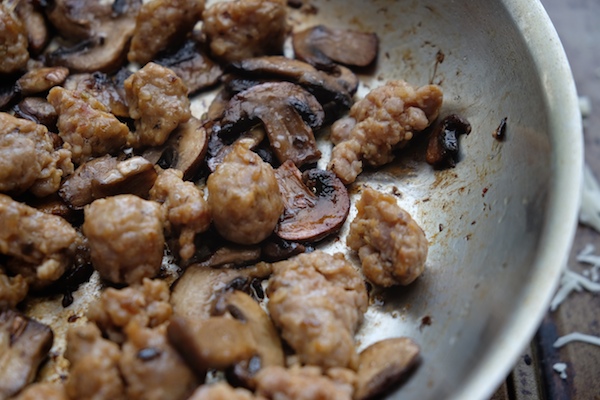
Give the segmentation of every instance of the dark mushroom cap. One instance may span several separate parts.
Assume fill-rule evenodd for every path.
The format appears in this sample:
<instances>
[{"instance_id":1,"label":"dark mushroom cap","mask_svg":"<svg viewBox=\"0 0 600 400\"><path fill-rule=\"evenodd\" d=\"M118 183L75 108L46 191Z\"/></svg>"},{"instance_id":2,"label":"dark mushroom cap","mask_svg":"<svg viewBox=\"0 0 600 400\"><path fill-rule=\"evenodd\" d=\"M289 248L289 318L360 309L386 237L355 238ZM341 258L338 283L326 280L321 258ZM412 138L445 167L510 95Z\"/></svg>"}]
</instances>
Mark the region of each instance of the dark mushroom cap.
<instances>
[{"instance_id":1,"label":"dark mushroom cap","mask_svg":"<svg viewBox=\"0 0 600 400\"><path fill-rule=\"evenodd\" d=\"M203 49L201 43L193 39L188 39L182 46L170 52L166 52L160 55L154 62L170 69L178 75L183 80L189 91L190 96L201 90L217 84L223 72L219 65L208 57Z\"/></svg>"},{"instance_id":2,"label":"dark mushroom cap","mask_svg":"<svg viewBox=\"0 0 600 400\"><path fill-rule=\"evenodd\" d=\"M280 56L266 56L247 59L230 64L227 71L246 77L257 79L271 79L284 80L299 84L314 95L322 104L333 102L348 109L352 104L352 95L356 92L358 85L358 80L354 74L346 68L340 66L333 74L318 70L309 64L305 62Z\"/></svg>"},{"instance_id":3,"label":"dark mushroom cap","mask_svg":"<svg viewBox=\"0 0 600 400\"><path fill-rule=\"evenodd\" d=\"M262 121L273 151L280 163L291 160L298 166L316 162L321 156L312 130L321 127L324 117L323 109L317 100L309 93L297 85L287 82L272 82L258 85L237 94L229 101L222 118L213 125L213 134L225 135L242 132L252 127L258 120Z\"/></svg>"},{"instance_id":4,"label":"dark mushroom cap","mask_svg":"<svg viewBox=\"0 0 600 400\"><path fill-rule=\"evenodd\" d=\"M352 66L365 67L369 65L375 60L378 50L378 38L376 34L346 29L338 29L330 28L322 25L318 25L293 34L292 42L295 54L297 58L310 64L319 69L331 70L337 68L335 63L339 63Z\"/></svg>"},{"instance_id":5,"label":"dark mushroom cap","mask_svg":"<svg viewBox=\"0 0 600 400\"><path fill-rule=\"evenodd\" d=\"M302 176L299 171L292 163L286 162L276 170L276 174L284 202L284 211L275 231L276 235L285 240L304 242L308 241L312 242L320 240L339 231L348 216L350 205L350 201L346 187L333 172L316 169L306 170Z\"/></svg>"},{"instance_id":6,"label":"dark mushroom cap","mask_svg":"<svg viewBox=\"0 0 600 400\"><path fill-rule=\"evenodd\" d=\"M440 121L434 129L429 140L426 155L426 161L431 165L439 169L447 167L454 167L458 161L459 149L458 137L462 134L469 134L471 131L471 125L467 120L456 114L451 114Z\"/></svg>"},{"instance_id":7,"label":"dark mushroom cap","mask_svg":"<svg viewBox=\"0 0 600 400\"><path fill-rule=\"evenodd\" d=\"M13 109L15 116L26 119L45 126L51 132L57 132L57 125L58 115L53 107L45 98L37 97L26 97L13 107Z\"/></svg>"}]
</instances>

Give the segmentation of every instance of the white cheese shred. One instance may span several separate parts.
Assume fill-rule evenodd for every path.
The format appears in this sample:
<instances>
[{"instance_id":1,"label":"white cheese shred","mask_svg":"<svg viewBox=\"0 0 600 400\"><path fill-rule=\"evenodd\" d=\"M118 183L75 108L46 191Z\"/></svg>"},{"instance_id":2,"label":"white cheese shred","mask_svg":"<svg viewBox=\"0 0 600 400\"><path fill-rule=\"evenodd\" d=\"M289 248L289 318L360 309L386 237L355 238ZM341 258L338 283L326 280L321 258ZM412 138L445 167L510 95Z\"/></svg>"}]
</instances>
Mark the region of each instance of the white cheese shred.
<instances>
[{"instance_id":1,"label":"white cheese shred","mask_svg":"<svg viewBox=\"0 0 600 400\"><path fill-rule=\"evenodd\" d=\"M566 370L567 368L567 364L563 363L555 363L553 366L553 370L558 373L561 379L566 380L567 378L567 374Z\"/></svg>"},{"instance_id":2,"label":"white cheese shred","mask_svg":"<svg viewBox=\"0 0 600 400\"><path fill-rule=\"evenodd\" d=\"M560 285L558 290L551 302L550 309L551 311L555 311L569 295L574 291L582 292L584 289L593 293L600 293L600 283L592 281L592 280L567 268L564 270L560 281Z\"/></svg>"},{"instance_id":3,"label":"white cheese shred","mask_svg":"<svg viewBox=\"0 0 600 400\"><path fill-rule=\"evenodd\" d=\"M572 342L582 342L598 346L600 346L600 337L591 335L584 334L579 332L574 332L560 337L554 342L553 347L558 348L562 347Z\"/></svg>"}]
</instances>

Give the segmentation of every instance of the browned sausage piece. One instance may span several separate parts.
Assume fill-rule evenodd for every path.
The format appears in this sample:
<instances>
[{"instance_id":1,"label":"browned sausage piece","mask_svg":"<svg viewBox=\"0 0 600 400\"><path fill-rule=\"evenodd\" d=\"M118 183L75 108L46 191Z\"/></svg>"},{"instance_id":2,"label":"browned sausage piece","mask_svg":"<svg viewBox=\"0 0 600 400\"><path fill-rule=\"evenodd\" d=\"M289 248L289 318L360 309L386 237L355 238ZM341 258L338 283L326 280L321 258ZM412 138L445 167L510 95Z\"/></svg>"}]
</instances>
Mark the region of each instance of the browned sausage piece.
<instances>
[{"instance_id":1,"label":"browned sausage piece","mask_svg":"<svg viewBox=\"0 0 600 400\"><path fill-rule=\"evenodd\" d=\"M374 283L386 287L397 285L407 285L414 281L424 271L428 250L428 242L423 231L408 213L397 205L396 198L392 195L384 194L367 187L356 205L358 213L352 222L347 240L347 245L358 253L365 276Z\"/></svg>"},{"instance_id":2,"label":"browned sausage piece","mask_svg":"<svg viewBox=\"0 0 600 400\"><path fill-rule=\"evenodd\" d=\"M241 0L216 3L205 10L203 14L203 31L208 37L211 51L213 55L226 61L234 61L262 55L283 53L283 44L288 28L286 21L287 13L285 0Z\"/></svg>"},{"instance_id":3,"label":"browned sausage piece","mask_svg":"<svg viewBox=\"0 0 600 400\"><path fill-rule=\"evenodd\" d=\"M268 309L274 322L281 330L282 337L297 353L302 363L320 366L325 368L340 367L356 368L358 360L355 348L354 335L361 322L368 305L368 297L363 279L355 268L339 253L333 256L318 250L311 253L302 254L285 261L273 263L273 274L269 281L267 292L269 298Z\"/></svg>"},{"instance_id":4,"label":"browned sausage piece","mask_svg":"<svg viewBox=\"0 0 600 400\"><path fill-rule=\"evenodd\" d=\"M208 193L208 201L215 227L224 238L239 244L256 244L267 238L273 231L283 210L283 203L273 168L262 160L259 156L248 149L248 143L242 139L233 149L207 180Z\"/></svg>"},{"instance_id":5,"label":"browned sausage piece","mask_svg":"<svg viewBox=\"0 0 600 400\"><path fill-rule=\"evenodd\" d=\"M145 200L133 195L119 195L103 199L96 200L85 209L85 220L83 226L83 231L89 241L92 263L95 269L99 271L101 277L111 282L132 284L142 282L143 278L156 276L161 265L165 240L163 234L163 215L158 203Z\"/></svg>"}]
</instances>

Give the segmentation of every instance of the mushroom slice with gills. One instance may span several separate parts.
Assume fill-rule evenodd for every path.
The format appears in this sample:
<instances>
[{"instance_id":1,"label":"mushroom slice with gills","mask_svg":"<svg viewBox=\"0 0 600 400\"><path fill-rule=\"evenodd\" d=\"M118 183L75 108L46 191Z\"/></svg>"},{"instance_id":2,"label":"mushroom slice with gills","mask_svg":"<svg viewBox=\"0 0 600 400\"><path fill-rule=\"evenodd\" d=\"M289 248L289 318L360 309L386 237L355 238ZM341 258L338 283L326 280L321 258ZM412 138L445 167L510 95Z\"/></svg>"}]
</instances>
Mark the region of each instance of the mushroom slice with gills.
<instances>
[{"instance_id":1,"label":"mushroom slice with gills","mask_svg":"<svg viewBox=\"0 0 600 400\"><path fill-rule=\"evenodd\" d=\"M225 267L230 268L243 267L256 262L260 259L261 253L261 248L257 246L247 246L235 245L225 245L219 248L210 255L209 258L198 263L199 266L210 268L216 268Z\"/></svg>"},{"instance_id":2,"label":"mushroom slice with gills","mask_svg":"<svg viewBox=\"0 0 600 400\"><path fill-rule=\"evenodd\" d=\"M116 71L125 61L129 43L135 29L136 17L141 4L141 0L116 0L112 5L98 2L98 6L88 7L86 2L79 0L64 0L57 3L61 5L67 4L68 12L62 10L73 18L66 18L67 22L63 27L69 26L68 30L74 30L81 40L70 47L62 47L48 54L48 60L51 65L61 65L78 72L91 72L95 71L108 72ZM63 35L70 38L76 37L72 35L66 35L51 17L54 11L49 14L50 19ZM73 13L77 11L81 12L73 17ZM56 5L55 9L63 9ZM73 8L68 8L69 3Z\"/></svg>"},{"instance_id":3,"label":"mushroom slice with gills","mask_svg":"<svg viewBox=\"0 0 600 400\"><path fill-rule=\"evenodd\" d=\"M263 279L268 277L272 271L271 264L260 263L253 266L242 268L209 268L200 266L196 264L188 266L182 276L173 284L170 301L173 307L174 313L190 319L206 319L211 316L214 300L222 291L228 290L232 282L238 283L251 281L253 279Z\"/></svg>"},{"instance_id":4,"label":"mushroom slice with gills","mask_svg":"<svg viewBox=\"0 0 600 400\"><path fill-rule=\"evenodd\" d=\"M420 361L420 348L412 339L405 337L387 339L374 343L362 351L359 356L359 364L357 375L356 389L354 395L354 400L363 400L377 398L394 387L403 383Z\"/></svg>"},{"instance_id":5,"label":"mushroom slice with gills","mask_svg":"<svg viewBox=\"0 0 600 400\"><path fill-rule=\"evenodd\" d=\"M163 145L156 147L147 148L141 155L152 163L157 165L163 169L173 168L182 171L184 180L189 180L193 178L201 167L207 152L209 143L209 135L199 119L192 117L186 122L179 124Z\"/></svg>"},{"instance_id":6,"label":"mushroom slice with gills","mask_svg":"<svg viewBox=\"0 0 600 400\"><path fill-rule=\"evenodd\" d=\"M242 361L249 359L256 353L256 341L249 325L241 321L231 318L219 316L201 320L194 320L175 315L171 319L167 329L167 335L168 339L196 374L200 377L205 376L206 372L213 369L222 370Z\"/></svg>"},{"instance_id":7,"label":"mushroom slice with gills","mask_svg":"<svg viewBox=\"0 0 600 400\"><path fill-rule=\"evenodd\" d=\"M129 109L124 98L119 92L116 85L112 79L104 73L96 71L92 73L85 73L70 75L65 82L64 87L67 89L76 91L87 92L108 108L113 115L120 117L129 118Z\"/></svg>"},{"instance_id":8,"label":"mushroom slice with gills","mask_svg":"<svg viewBox=\"0 0 600 400\"><path fill-rule=\"evenodd\" d=\"M32 382L37 374L38 368L47 355L53 343L53 332L49 327L10 309L0 311L0 398L4 399L12 397L28 384Z\"/></svg>"},{"instance_id":9,"label":"mushroom slice with gills","mask_svg":"<svg viewBox=\"0 0 600 400\"><path fill-rule=\"evenodd\" d=\"M63 83L69 74L69 70L64 67L43 67L41 68L34 69L26 73L16 81L17 88L23 96L27 96L46 92L53 87Z\"/></svg>"},{"instance_id":10,"label":"mushroom slice with gills","mask_svg":"<svg viewBox=\"0 0 600 400\"><path fill-rule=\"evenodd\" d=\"M347 190L343 183L332 172L316 169L306 170L303 175L291 162L286 162L275 171L284 203L284 211L275 230L275 234L285 240L305 242L313 242L318 241L338 231L346 220L349 212L350 202Z\"/></svg>"},{"instance_id":11,"label":"mushroom slice with gills","mask_svg":"<svg viewBox=\"0 0 600 400\"><path fill-rule=\"evenodd\" d=\"M376 34L346 29L330 28L322 25L318 25L299 32L295 32L292 37L292 42L296 58L306 62L320 69L330 70L335 68L337 63L353 66L362 67L368 66L375 60L378 50L378 38Z\"/></svg>"},{"instance_id":12,"label":"mushroom slice with gills","mask_svg":"<svg viewBox=\"0 0 600 400\"><path fill-rule=\"evenodd\" d=\"M244 133L230 145L225 142L221 136L217 134L213 134L208 142L208 156L206 162L208 167L211 172L215 171L218 165L222 163L227 154L229 154L237 142L242 140L249 141L249 149L254 151L257 147L265 138L266 134L262 126L257 126Z\"/></svg>"},{"instance_id":13,"label":"mushroom slice with gills","mask_svg":"<svg viewBox=\"0 0 600 400\"><path fill-rule=\"evenodd\" d=\"M188 39L181 47L172 52L165 53L153 61L154 62L170 69L178 75L183 81L187 87L190 95L192 95L203 89L213 86L218 83L219 79L223 73L221 67L207 56L201 47L201 43L193 39Z\"/></svg>"},{"instance_id":14,"label":"mushroom slice with gills","mask_svg":"<svg viewBox=\"0 0 600 400\"><path fill-rule=\"evenodd\" d=\"M20 118L27 119L38 124L44 125L51 132L57 132L57 126L58 114L54 108L46 99L39 97L26 97L13 107L14 115Z\"/></svg>"},{"instance_id":15,"label":"mushroom slice with gills","mask_svg":"<svg viewBox=\"0 0 600 400\"><path fill-rule=\"evenodd\" d=\"M291 159L298 167L318 161L321 155L316 143L313 131L321 127L324 117L323 109L316 98L299 86L288 82L273 82L258 85L236 95L230 100L222 118L213 125L213 134L225 135L242 132L254 125L258 119L262 122L274 153L280 164Z\"/></svg>"},{"instance_id":16,"label":"mushroom slice with gills","mask_svg":"<svg viewBox=\"0 0 600 400\"><path fill-rule=\"evenodd\" d=\"M249 328L250 332L256 343L256 352L250 358L237 363L227 371L228 378L235 383L254 390L255 385L253 377L261 368L272 366L284 366L285 360L282 344L277 331L270 318L257 302L247 294L238 290L223 293L215 302L214 315L230 315L235 319L241 321Z\"/></svg>"},{"instance_id":17,"label":"mushroom slice with gills","mask_svg":"<svg viewBox=\"0 0 600 400\"><path fill-rule=\"evenodd\" d=\"M59 196L74 209L79 209L95 200L119 194L133 194L146 199L157 177L157 173L152 163L142 157L137 156L120 162L114 157L108 155L86 162L78 167L74 174L65 180L59 190Z\"/></svg>"},{"instance_id":18,"label":"mushroom slice with gills","mask_svg":"<svg viewBox=\"0 0 600 400\"><path fill-rule=\"evenodd\" d=\"M467 120L456 114L451 114L440 121L432 133L429 140L426 155L426 161L435 168L440 169L447 167L454 167L458 159L459 149L458 136L462 134L469 134L471 131L471 125Z\"/></svg>"},{"instance_id":19,"label":"mushroom slice with gills","mask_svg":"<svg viewBox=\"0 0 600 400\"><path fill-rule=\"evenodd\" d=\"M273 79L289 81L302 86L315 96L322 104L333 102L348 109L352 104L352 96L358 88L358 78L347 68L339 66L333 75L317 69L305 62L288 58L283 56L263 56L244 60L230 64L227 71L245 77L256 79Z\"/></svg>"},{"instance_id":20,"label":"mushroom slice with gills","mask_svg":"<svg viewBox=\"0 0 600 400\"><path fill-rule=\"evenodd\" d=\"M274 235L262 243L261 255L266 262L275 262L284 260L307 251L307 247L304 244L292 241L284 240Z\"/></svg>"}]
</instances>

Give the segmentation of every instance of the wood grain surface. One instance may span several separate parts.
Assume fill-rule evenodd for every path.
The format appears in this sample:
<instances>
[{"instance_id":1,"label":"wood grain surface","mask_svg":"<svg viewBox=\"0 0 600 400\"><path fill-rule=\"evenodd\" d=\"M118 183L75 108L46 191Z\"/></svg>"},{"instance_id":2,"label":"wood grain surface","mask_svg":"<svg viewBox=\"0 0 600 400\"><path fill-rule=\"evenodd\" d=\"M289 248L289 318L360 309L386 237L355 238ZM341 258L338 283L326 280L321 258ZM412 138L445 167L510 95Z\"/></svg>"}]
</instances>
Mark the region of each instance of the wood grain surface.
<instances>
[{"instance_id":1,"label":"wood grain surface","mask_svg":"<svg viewBox=\"0 0 600 400\"><path fill-rule=\"evenodd\" d=\"M569 344L560 349L554 349L553 344L557 338L575 331L600 337L600 294L582 293L573 293L556 311L547 314L531 346L518 362L507 381L494 396L492 400L520 400L547 399L600 400L600 347L578 342ZM586 163L590 166L596 177L600 179L600 0L541 0L554 24L570 61L579 95L588 99L591 105L591 114L583 120ZM594 254L600 254L600 234L587 227L579 226L569 261L569 268L580 273L584 267L576 261L575 257L586 245L591 244L598 250ZM567 379L562 379L552 366L558 362L567 364Z\"/></svg>"}]
</instances>

